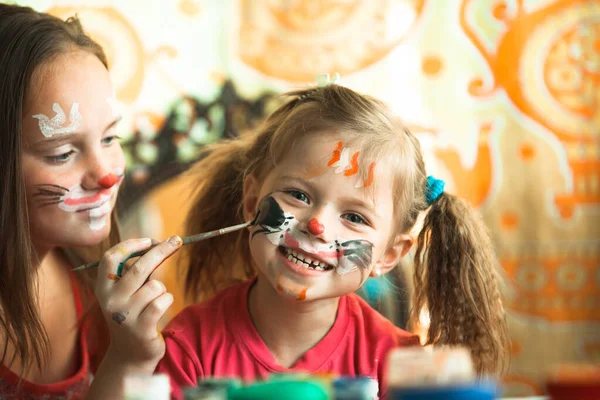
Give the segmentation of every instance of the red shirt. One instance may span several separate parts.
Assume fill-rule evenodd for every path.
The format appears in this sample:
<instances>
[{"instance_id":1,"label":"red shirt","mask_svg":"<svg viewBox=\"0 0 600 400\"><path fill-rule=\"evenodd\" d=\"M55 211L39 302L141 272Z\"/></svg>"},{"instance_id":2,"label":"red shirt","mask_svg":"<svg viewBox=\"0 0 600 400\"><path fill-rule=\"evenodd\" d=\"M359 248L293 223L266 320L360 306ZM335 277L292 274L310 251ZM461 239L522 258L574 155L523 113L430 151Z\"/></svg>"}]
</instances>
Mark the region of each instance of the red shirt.
<instances>
[{"instance_id":1,"label":"red shirt","mask_svg":"<svg viewBox=\"0 0 600 400\"><path fill-rule=\"evenodd\" d=\"M418 337L398 328L374 310L356 294L343 295L339 301L337 317L331 329L322 340L309 350L290 368L284 368L277 363L254 326L249 314L247 301L249 290L254 281L247 281L224 290L208 302L187 307L169 323L163 332L166 345L166 354L157 367L157 372L169 374L171 380L173 398L181 398L182 387L195 386L200 378L234 377L248 382L264 378L273 373L305 372L351 376L368 376L380 381L380 391L384 384L386 354L394 347L420 344Z\"/></svg>"},{"instance_id":2,"label":"red shirt","mask_svg":"<svg viewBox=\"0 0 600 400\"><path fill-rule=\"evenodd\" d=\"M0 364L0 398L3 400L22 399L31 400L47 400L62 399L73 400L84 399L91 382L90 363L87 344L85 338L88 324L83 324L80 329L79 338L79 366L74 372L72 376L62 381L49 384L38 384L22 379L18 388L19 376L2 364ZM78 285L74 276L71 272L71 279L78 321L82 320L83 308Z\"/></svg>"}]
</instances>

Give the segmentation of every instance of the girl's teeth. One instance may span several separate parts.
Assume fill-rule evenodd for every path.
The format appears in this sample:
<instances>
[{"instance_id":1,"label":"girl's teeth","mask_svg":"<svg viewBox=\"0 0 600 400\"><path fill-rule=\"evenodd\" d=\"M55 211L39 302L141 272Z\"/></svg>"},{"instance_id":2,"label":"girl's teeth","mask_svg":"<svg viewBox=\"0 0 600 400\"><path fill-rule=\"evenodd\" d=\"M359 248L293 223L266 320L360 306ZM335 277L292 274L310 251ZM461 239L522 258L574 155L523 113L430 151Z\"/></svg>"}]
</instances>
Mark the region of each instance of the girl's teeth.
<instances>
[{"instance_id":1,"label":"girl's teeth","mask_svg":"<svg viewBox=\"0 0 600 400\"><path fill-rule=\"evenodd\" d=\"M305 268L309 268L321 271L325 271L327 266L325 263L313 260L311 258L297 252L297 251L286 249L287 255L287 259Z\"/></svg>"}]
</instances>

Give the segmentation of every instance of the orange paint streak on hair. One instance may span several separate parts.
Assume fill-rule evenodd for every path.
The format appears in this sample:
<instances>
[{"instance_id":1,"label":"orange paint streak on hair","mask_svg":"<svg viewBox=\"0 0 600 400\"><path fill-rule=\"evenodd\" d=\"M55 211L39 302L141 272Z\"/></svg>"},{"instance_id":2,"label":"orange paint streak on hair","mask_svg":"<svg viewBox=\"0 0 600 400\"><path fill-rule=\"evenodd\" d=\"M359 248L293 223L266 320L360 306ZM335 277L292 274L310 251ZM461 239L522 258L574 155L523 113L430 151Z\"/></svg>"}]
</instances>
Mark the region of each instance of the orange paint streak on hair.
<instances>
[{"instance_id":1,"label":"orange paint streak on hair","mask_svg":"<svg viewBox=\"0 0 600 400\"><path fill-rule=\"evenodd\" d=\"M352 176L358 173L359 166L358 165L358 157L360 152L355 152L352 157L351 161L351 165L348 169L344 170L344 175L347 177Z\"/></svg>"},{"instance_id":2,"label":"orange paint streak on hair","mask_svg":"<svg viewBox=\"0 0 600 400\"><path fill-rule=\"evenodd\" d=\"M374 169L376 165L376 162L372 162L369 167L368 171L368 175L366 180L364 182L364 187L368 187L369 186L373 183L374 179Z\"/></svg>"},{"instance_id":3,"label":"orange paint streak on hair","mask_svg":"<svg viewBox=\"0 0 600 400\"><path fill-rule=\"evenodd\" d=\"M333 151L333 155L331 159L329 161L327 165L330 167L340 160L341 154L341 150L343 146L343 143L340 141L337 146L335 150Z\"/></svg>"}]
</instances>

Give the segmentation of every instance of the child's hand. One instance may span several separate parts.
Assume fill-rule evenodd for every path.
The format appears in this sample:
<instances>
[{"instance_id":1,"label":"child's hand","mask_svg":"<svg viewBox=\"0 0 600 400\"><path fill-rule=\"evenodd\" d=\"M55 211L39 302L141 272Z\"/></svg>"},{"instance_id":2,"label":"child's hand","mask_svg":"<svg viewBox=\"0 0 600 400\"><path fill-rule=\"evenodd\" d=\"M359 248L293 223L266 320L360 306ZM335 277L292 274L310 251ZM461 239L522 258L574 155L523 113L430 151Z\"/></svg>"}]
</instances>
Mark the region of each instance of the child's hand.
<instances>
[{"instance_id":1,"label":"child's hand","mask_svg":"<svg viewBox=\"0 0 600 400\"><path fill-rule=\"evenodd\" d=\"M152 372L164 354L165 346L161 335L157 328L158 322L173 302L173 296L166 292L166 288L160 281L149 279L154 270L166 259L181 247L182 241L177 235L159 244L137 259L130 268L123 271L122 278L117 276L119 264L125 261L130 254L151 248L151 239L136 239L124 241L107 251L100 262L95 293L107 321L110 332L110 343L106 356L112 362L130 366L137 370Z\"/></svg>"}]
</instances>

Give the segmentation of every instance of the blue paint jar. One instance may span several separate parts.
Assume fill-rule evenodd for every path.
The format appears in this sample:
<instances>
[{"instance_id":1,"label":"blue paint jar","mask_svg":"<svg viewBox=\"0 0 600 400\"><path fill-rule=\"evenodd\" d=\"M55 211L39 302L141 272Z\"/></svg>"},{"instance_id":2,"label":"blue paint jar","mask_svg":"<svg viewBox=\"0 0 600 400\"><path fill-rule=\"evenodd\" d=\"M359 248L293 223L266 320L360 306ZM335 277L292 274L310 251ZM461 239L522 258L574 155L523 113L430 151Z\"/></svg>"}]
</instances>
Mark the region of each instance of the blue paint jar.
<instances>
[{"instance_id":1,"label":"blue paint jar","mask_svg":"<svg viewBox=\"0 0 600 400\"><path fill-rule=\"evenodd\" d=\"M498 386L495 382L487 381L472 383L451 385L435 387L412 387L390 388L388 394L388 400L493 400L498 398L499 392Z\"/></svg>"},{"instance_id":2,"label":"blue paint jar","mask_svg":"<svg viewBox=\"0 0 600 400\"><path fill-rule=\"evenodd\" d=\"M378 383L376 380L369 377L342 377L333 381L332 384L335 400L377 400L379 388Z\"/></svg>"}]
</instances>

